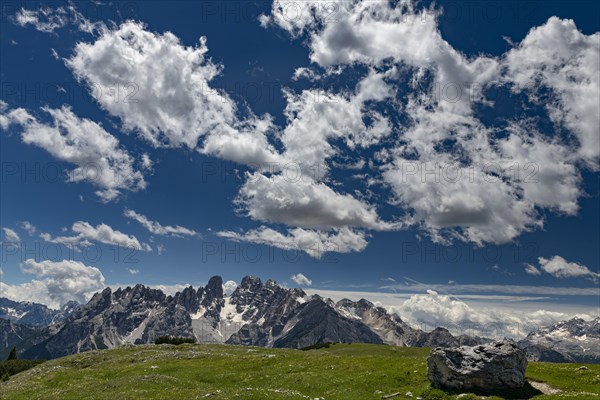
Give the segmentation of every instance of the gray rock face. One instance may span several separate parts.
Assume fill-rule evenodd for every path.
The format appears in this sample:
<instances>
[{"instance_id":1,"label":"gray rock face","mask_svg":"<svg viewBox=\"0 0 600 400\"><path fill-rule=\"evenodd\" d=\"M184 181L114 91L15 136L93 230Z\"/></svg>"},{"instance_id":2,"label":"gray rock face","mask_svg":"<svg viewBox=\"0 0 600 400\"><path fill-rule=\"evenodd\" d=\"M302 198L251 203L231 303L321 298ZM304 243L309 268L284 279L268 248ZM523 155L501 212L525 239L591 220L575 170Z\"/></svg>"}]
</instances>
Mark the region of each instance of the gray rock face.
<instances>
[{"instance_id":1,"label":"gray rock face","mask_svg":"<svg viewBox=\"0 0 600 400\"><path fill-rule=\"evenodd\" d=\"M316 298L304 304L303 304L297 316L298 321L291 330L275 341L273 347L304 348L319 343L366 343L383 344L382 339L366 325L359 320L347 318L340 315L335 309L333 304L319 298Z\"/></svg>"},{"instance_id":2,"label":"gray rock face","mask_svg":"<svg viewBox=\"0 0 600 400\"><path fill-rule=\"evenodd\" d=\"M519 342L519 346L525 350L530 361L565 362L596 363L600 363L600 317L588 322L578 318L574 318L570 320L561 322L549 327L542 328L536 331L532 332L524 339Z\"/></svg>"},{"instance_id":3,"label":"gray rock face","mask_svg":"<svg viewBox=\"0 0 600 400\"><path fill-rule=\"evenodd\" d=\"M247 276L230 296L229 303L234 306L242 325L240 329L232 334L227 341L228 344L238 344L268 347L273 347L275 341L296 325L302 319L296 317L303 308L308 297L305 292L300 289L285 289L276 284L272 279L263 284L259 277Z\"/></svg>"},{"instance_id":4,"label":"gray rock face","mask_svg":"<svg viewBox=\"0 0 600 400\"><path fill-rule=\"evenodd\" d=\"M427 361L427 369L428 377L434 387L448 389L471 390L484 393L502 389L515 389L522 388L525 384L525 372L527 364L526 353L511 340L504 340L498 342L471 347L465 346L454 348L436 348L432 350Z\"/></svg>"}]
</instances>

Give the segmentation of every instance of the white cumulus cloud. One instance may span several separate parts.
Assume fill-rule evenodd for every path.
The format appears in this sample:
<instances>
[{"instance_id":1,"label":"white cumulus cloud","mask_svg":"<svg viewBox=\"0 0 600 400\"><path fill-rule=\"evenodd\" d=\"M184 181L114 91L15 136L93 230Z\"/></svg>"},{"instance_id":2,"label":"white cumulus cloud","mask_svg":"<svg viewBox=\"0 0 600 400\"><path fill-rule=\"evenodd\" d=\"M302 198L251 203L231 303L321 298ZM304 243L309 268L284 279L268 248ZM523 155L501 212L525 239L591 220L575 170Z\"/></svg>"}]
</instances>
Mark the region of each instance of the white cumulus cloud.
<instances>
[{"instance_id":1,"label":"white cumulus cloud","mask_svg":"<svg viewBox=\"0 0 600 400\"><path fill-rule=\"evenodd\" d=\"M238 286L236 282L232 280L227 280L229 281L224 282L222 286L223 286L223 291L225 296L229 296L234 292L237 287Z\"/></svg>"},{"instance_id":2,"label":"white cumulus cloud","mask_svg":"<svg viewBox=\"0 0 600 400\"><path fill-rule=\"evenodd\" d=\"M146 30L144 25L130 21L114 29L105 29L93 43L80 42L76 47L72 57L67 63L77 77L88 84L92 94L104 109L121 119L126 129L138 131L143 137L155 145L186 146L195 149L199 136L234 122L234 106L228 98L209 87L208 83L219 73L219 67L206 58L206 38L202 37L195 47L183 46L175 35L169 32L159 35ZM112 93L117 89L124 97L118 100Z\"/></svg>"},{"instance_id":3,"label":"white cumulus cloud","mask_svg":"<svg viewBox=\"0 0 600 400\"><path fill-rule=\"evenodd\" d=\"M541 275L541 271L534 266L530 264L525 264L525 271L527 274L534 275Z\"/></svg>"},{"instance_id":4,"label":"white cumulus cloud","mask_svg":"<svg viewBox=\"0 0 600 400\"><path fill-rule=\"evenodd\" d=\"M217 232L217 236L224 237L233 240L266 245L290 251L302 251L314 258L319 259L327 253L342 253L359 252L365 249L368 243L367 242L365 232L353 230L349 228L340 228L329 232L325 231L297 228L288 229L286 233L282 233L271 228L263 226L262 227L244 232L223 231Z\"/></svg>"},{"instance_id":5,"label":"white cumulus cloud","mask_svg":"<svg viewBox=\"0 0 600 400\"><path fill-rule=\"evenodd\" d=\"M579 31L573 20L552 17L542 26L533 28L521 42L505 56L504 64L508 71L506 79L515 84L514 91L526 90L535 99L541 86L551 89L555 101L543 100L553 121L564 123L575 135L579 142L578 155L594 168L598 168L598 157L600 157L600 137L599 133L600 117L598 111L600 104L600 31L590 35L586 35Z\"/></svg>"},{"instance_id":6,"label":"white cumulus cloud","mask_svg":"<svg viewBox=\"0 0 600 400\"><path fill-rule=\"evenodd\" d=\"M66 6L54 7L42 7L35 10L22 8L14 15L14 22L18 25L24 27L30 25L40 32L51 33L68 25L75 25L80 30L84 32L91 33L99 29L104 25L100 22L93 23L87 19L76 9L74 5L70 4Z\"/></svg>"},{"instance_id":7,"label":"white cumulus cloud","mask_svg":"<svg viewBox=\"0 0 600 400\"><path fill-rule=\"evenodd\" d=\"M49 152L55 159L73 164L77 167L67 172L67 180L71 182L89 181L102 189L95 193L104 201L115 200L123 190L137 191L146 188L146 183L141 172L134 167L135 160L127 151L122 148L118 140L100 125L90 120L76 116L69 107L65 106L59 109L42 108L52 119L52 123L43 123L25 109L19 108L7 112L3 109L0 109L8 124L19 125L23 130L21 134L22 141L27 144L32 144Z\"/></svg>"},{"instance_id":8,"label":"white cumulus cloud","mask_svg":"<svg viewBox=\"0 0 600 400\"><path fill-rule=\"evenodd\" d=\"M53 237L47 233L43 233L40 235L45 241L73 246L89 246L91 241L95 241L106 244L131 249L148 251L152 250L148 244L140 242L135 236L126 234L117 230L106 224L102 223L94 226L87 222L83 221L78 221L73 224L71 230L77 235Z\"/></svg>"},{"instance_id":9,"label":"white cumulus cloud","mask_svg":"<svg viewBox=\"0 0 600 400\"><path fill-rule=\"evenodd\" d=\"M19 226L24 230L31 236L35 234L37 230L37 228L32 224L28 221L24 221L20 222Z\"/></svg>"},{"instance_id":10,"label":"white cumulus cloud","mask_svg":"<svg viewBox=\"0 0 600 400\"><path fill-rule=\"evenodd\" d=\"M570 278L583 277L597 280L600 276L600 274L594 272L590 270L586 266L573 262L569 262L562 257L557 255L556 255L548 259L539 256L538 260L540 265L540 269L553 276L559 278Z\"/></svg>"},{"instance_id":11,"label":"white cumulus cloud","mask_svg":"<svg viewBox=\"0 0 600 400\"><path fill-rule=\"evenodd\" d=\"M298 285L305 286L310 286L312 285L312 281L303 274L302 273L298 273L296 274L291 276L291 280Z\"/></svg>"},{"instance_id":12,"label":"white cumulus cloud","mask_svg":"<svg viewBox=\"0 0 600 400\"><path fill-rule=\"evenodd\" d=\"M247 180L240 190L237 202L241 210L253 219L265 222L274 222L303 228L330 229L335 228L352 227L379 230L388 230L396 228L395 224L382 221L379 217L375 208L347 194L338 193L325 184L302 176L297 177L283 174L268 176L258 173L247 175Z\"/></svg>"},{"instance_id":13,"label":"white cumulus cloud","mask_svg":"<svg viewBox=\"0 0 600 400\"><path fill-rule=\"evenodd\" d=\"M14 230L9 228L3 227L2 229L4 233L5 238L7 242L11 242L15 243L16 242L20 242L21 240L19 236Z\"/></svg>"},{"instance_id":14,"label":"white cumulus cloud","mask_svg":"<svg viewBox=\"0 0 600 400\"><path fill-rule=\"evenodd\" d=\"M560 321L573 317L563 312L542 310L527 312L515 310L508 312L504 310L490 308L472 307L465 302L453 296L440 294L430 289L426 295L414 295L399 305L390 307L389 310L398 314L402 318L412 324L429 330L439 326L447 329L456 334L476 334L481 336L502 338L506 336L521 338L530 331L554 324ZM588 319L594 316L585 315Z\"/></svg>"},{"instance_id":15,"label":"white cumulus cloud","mask_svg":"<svg viewBox=\"0 0 600 400\"><path fill-rule=\"evenodd\" d=\"M27 259L21 266L21 271L25 274L33 275L34 279L28 282L12 285L0 283L2 290L6 297L20 301L32 301L47 305L52 308L58 308L70 300L74 300L83 303L87 302L95 292L103 289L105 285L105 279L101 271L95 267L88 266L80 262L71 260L53 261L46 260L38 262L32 259Z\"/></svg>"},{"instance_id":16,"label":"white cumulus cloud","mask_svg":"<svg viewBox=\"0 0 600 400\"><path fill-rule=\"evenodd\" d=\"M597 169L600 90L599 86L600 33L585 35L578 31L573 21L551 18L543 26L532 29L523 41L501 57L467 56L457 50L442 37L438 23L442 9L424 8L414 1L392 2L330 2L328 7L317 1L283 1L272 2L271 15L261 17L261 25L277 25L295 38L305 35L311 61L328 75L342 75L358 64L367 66L370 72L359 84L354 95L368 94L375 100L392 96L408 77L409 89L403 99L388 99L406 119L401 125L380 129L392 138L391 144L377 153L383 180L393 191L393 203L403 211L403 227L417 227L429 234L434 241L448 243L456 239L478 244L512 242L522 233L543 227L543 209L574 216L579 212L578 200L582 194L581 168ZM311 90L305 90L302 95L288 95L288 123L282 136L287 159L327 166L329 157L343 152L338 140L333 148L328 139L345 138L348 149L355 150L351 135L361 131L361 122L370 111L344 93L321 93L322 102L307 108L301 100ZM554 123L563 123L578 140L579 144L537 130L527 119L507 120L504 127L488 127L477 117L474 105L493 107L493 101L485 97L485 89L495 89L509 82L516 90L527 90L532 101L536 103L539 86L551 88L556 101L545 102ZM449 177L434 180L431 173L439 167L450 167ZM403 168L412 162L421 171L408 175ZM443 90L449 85L459 90L455 99ZM451 181L457 173L460 179Z\"/></svg>"},{"instance_id":17,"label":"white cumulus cloud","mask_svg":"<svg viewBox=\"0 0 600 400\"><path fill-rule=\"evenodd\" d=\"M138 213L133 210L127 209L124 213L125 217L132 219L138 222L143 226L150 232L154 234L168 236L180 237L187 236L197 236L198 232L178 225L174 226L162 226L159 222L150 220L145 216Z\"/></svg>"}]
</instances>

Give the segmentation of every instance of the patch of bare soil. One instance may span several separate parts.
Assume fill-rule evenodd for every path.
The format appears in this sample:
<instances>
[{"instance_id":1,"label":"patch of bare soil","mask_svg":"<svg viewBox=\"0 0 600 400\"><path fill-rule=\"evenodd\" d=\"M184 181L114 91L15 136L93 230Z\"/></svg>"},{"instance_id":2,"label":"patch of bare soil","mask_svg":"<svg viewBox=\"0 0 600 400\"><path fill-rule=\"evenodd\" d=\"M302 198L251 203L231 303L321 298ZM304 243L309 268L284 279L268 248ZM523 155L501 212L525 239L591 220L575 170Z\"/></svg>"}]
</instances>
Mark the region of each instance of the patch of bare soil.
<instances>
[{"instance_id":1,"label":"patch of bare soil","mask_svg":"<svg viewBox=\"0 0 600 400\"><path fill-rule=\"evenodd\" d=\"M553 387L543 382L529 381L530 385L544 394L557 394L561 392L561 390Z\"/></svg>"}]
</instances>

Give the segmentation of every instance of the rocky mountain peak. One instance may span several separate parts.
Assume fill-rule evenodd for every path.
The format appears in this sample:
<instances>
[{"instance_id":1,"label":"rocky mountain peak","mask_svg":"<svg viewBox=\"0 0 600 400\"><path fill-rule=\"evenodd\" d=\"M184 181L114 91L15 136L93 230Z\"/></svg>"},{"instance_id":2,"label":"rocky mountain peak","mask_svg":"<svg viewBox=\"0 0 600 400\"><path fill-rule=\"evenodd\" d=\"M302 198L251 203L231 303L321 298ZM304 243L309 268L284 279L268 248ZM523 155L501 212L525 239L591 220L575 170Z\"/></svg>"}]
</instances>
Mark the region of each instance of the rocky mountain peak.
<instances>
[{"instance_id":1,"label":"rocky mountain peak","mask_svg":"<svg viewBox=\"0 0 600 400\"><path fill-rule=\"evenodd\" d=\"M207 284L204 288L202 301L199 304L206 309L204 315L212 321L213 326L216 326L220 319L220 314L224 304L223 282L221 276L212 276L209 280Z\"/></svg>"},{"instance_id":2,"label":"rocky mountain peak","mask_svg":"<svg viewBox=\"0 0 600 400\"><path fill-rule=\"evenodd\" d=\"M338 307L353 307L355 303L351 300L346 298L344 298L340 300L336 303L337 308Z\"/></svg>"},{"instance_id":3,"label":"rocky mountain peak","mask_svg":"<svg viewBox=\"0 0 600 400\"><path fill-rule=\"evenodd\" d=\"M200 304L200 299L202 295L202 292L194 290L192 286L188 286L183 291L176 293L173 299L175 304L181 305L183 307L190 313L194 313L198 311Z\"/></svg>"},{"instance_id":4,"label":"rocky mountain peak","mask_svg":"<svg viewBox=\"0 0 600 400\"><path fill-rule=\"evenodd\" d=\"M109 306L111 304L112 292L111 288L107 287L101 292L96 292L86 306L88 308L95 307L99 307L101 308Z\"/></svg>"},{"instance_id":5,"label":"rocky mountain peak","mask_svg":"<svg viewBox=\"0 0 600 400\"><path fill-rule=\"evenodd\" d=\"M519 346L525 349L530 360L537 361L560 362L583 362L596 363L600 362L600 319L598 318L588 322L580 318L574 318L567 321L563 321L551 326L542 328L536 331L529 333L526 338L519 342Z\"/></svg>"},{"instance_id":6,"label":"rocky mountain peak","mask_svg":"<svg viewBox=\"0 0 600 400\"><path fill-rule=\"evenodd\" d=\"M302 289L298 288L295 288L291 289L291 291L292 295L296 298L303 298L307 296L307 294Z\"/></svg>"},{"instance_id":7,"label":"rocky mountain peak","mask_svg":"<svg viewBox=\"0 0 600 400\"><path fill-rule=\"evenodd\" d=\"M205 291L208 292L216 294L221 293L221 297L223 292L223 291L222 287L223 283L222 277L217 275L211 277L205 287Z\"/></svg>"},{"instance_id":8,"label":"rocky mountain peak","mask_svg":"<svg viewBox=\"0 0 600 400\"><path fill-rule=\"evenodd\" d=\"M566 321L563 325L566 330L571 334L575 336L581 336L587 334L587 325L586 321L580 318L573 318L573 319Z\"/></svg>"},{"instance_id":9,"label":"rocky mountain peak","mask_svg":"<svg viewBox=\"0 0 600 400\"><path fill-rule=\"evenodd\" d=\"M204 299L203 304L207 302L212 302L216 299L223 299L223 282L221 276L214 276L209 279L207 284L204 288Z\"/></svg>"},{"instance_id":10,"label":"rocky mountain peak","mask_svg":"<svg viewBox=\"0 0 600 400\"><path fill-rule=\"evenodd\" d=\"M239 286L240 288L252 291L259 291L262 286L262 282L260 278L255 276L245 276L242 280L240 285Z\"/></svg>"}]
</instances>

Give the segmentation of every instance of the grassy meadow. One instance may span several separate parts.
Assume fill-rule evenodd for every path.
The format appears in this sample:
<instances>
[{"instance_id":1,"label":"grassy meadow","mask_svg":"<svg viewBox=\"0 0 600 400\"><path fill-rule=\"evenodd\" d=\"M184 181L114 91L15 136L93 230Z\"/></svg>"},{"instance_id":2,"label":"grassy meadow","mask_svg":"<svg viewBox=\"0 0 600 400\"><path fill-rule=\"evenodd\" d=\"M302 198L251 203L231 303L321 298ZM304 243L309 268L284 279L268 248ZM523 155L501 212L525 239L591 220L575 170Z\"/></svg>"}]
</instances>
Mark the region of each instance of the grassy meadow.
<instances>
[{"instance_id":1,"label":"grassy meadow","mask_svg":"<svg viewBox=\"0 0 600 400\"><path fill-rule=\"evenodd\" d=\"M431 387L426 376L426 359L429 352L428 348L407 348L378 345L354 344L337 344L307 351L218 345L183 344L178 346L170 345L130 346L116 349L89 352L49 361L13 376L6 382L0 383L0 399L108 399L241 399L248 400L293 399L360 400L390 398L394 399L407 398L406 393L411 392L414 399L456 399L458 394L446 393ZM600 399L600 365L562 364L530 363L527 372L529 381L551 394L543 394L534 388L527 397L537 399ZM485 398L470 394L461 396L462 400ZM504 397L484 397L495 400Z\"/></svg>"}]
</instances>

